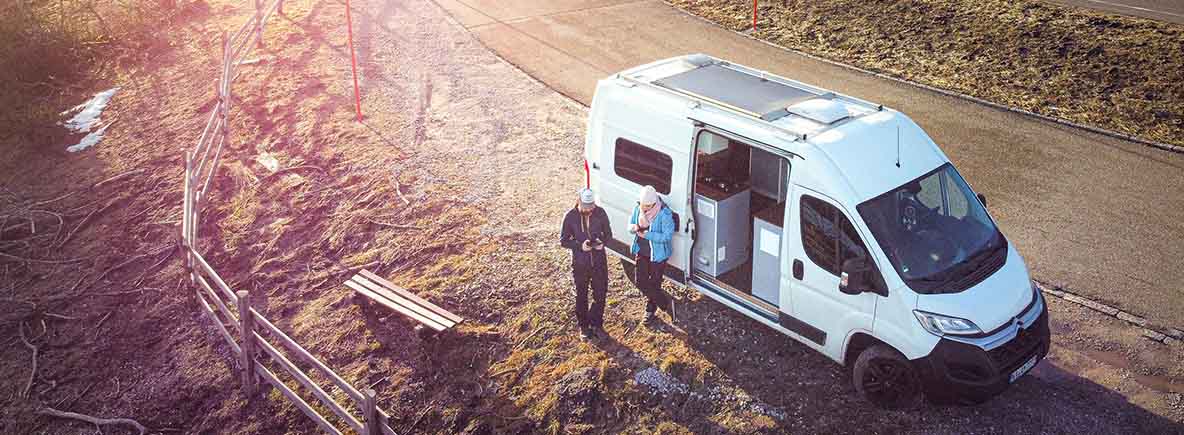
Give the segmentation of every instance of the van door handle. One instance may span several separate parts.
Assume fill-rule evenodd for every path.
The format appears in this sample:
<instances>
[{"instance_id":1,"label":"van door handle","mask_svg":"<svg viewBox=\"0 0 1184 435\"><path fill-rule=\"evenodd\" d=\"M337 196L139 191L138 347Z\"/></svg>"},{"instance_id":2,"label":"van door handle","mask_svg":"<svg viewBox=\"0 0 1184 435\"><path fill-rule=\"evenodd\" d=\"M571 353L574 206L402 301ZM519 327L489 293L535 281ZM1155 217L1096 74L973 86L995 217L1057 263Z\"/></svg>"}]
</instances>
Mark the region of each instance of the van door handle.
<instances>
[{"instance_id":1,"label":"van door handle","mask_svg":"<svg viewBox=\"0 0 1184 435\"><path fill-rule=\"evenodd\" d=\"M795 259L793 262L793 277L799 280L802 280L804 276L804 267L803 262L799 259Z\"/></svg>"},{"instance_id":2,"label":"van door handle","mask_svg":"<svg viewBox=\"0 0 1184 435\"><path fill-rule=\"evenodd\" d=\"M600 169L598 163L593 162L591 166L592 166L592 169L598 170Z\"/></svg>"}]
</instances>

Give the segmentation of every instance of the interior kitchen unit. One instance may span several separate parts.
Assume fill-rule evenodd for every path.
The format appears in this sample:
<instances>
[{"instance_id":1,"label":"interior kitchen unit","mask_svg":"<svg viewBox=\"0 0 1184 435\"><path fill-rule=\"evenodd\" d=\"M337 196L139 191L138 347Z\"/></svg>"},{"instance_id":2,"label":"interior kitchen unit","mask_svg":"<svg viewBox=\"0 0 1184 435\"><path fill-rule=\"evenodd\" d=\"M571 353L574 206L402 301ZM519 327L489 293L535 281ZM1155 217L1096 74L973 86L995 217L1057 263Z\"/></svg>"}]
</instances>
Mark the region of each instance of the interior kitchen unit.
<instances>
[{"instance_id":1,"label":"interior kitchen unit","mask_svg":"<svg viewBox=\"0 0 1184 435\"><path fill-rule=\"evenodd\" d=\"M783 229L785 202L788 196L789 162L780 156L704 129L697 139L694 209L696 226L696 236L692 258L697 278L708 281L750 301L772 307L778 307Z\"/></svg>"}]
</instances>

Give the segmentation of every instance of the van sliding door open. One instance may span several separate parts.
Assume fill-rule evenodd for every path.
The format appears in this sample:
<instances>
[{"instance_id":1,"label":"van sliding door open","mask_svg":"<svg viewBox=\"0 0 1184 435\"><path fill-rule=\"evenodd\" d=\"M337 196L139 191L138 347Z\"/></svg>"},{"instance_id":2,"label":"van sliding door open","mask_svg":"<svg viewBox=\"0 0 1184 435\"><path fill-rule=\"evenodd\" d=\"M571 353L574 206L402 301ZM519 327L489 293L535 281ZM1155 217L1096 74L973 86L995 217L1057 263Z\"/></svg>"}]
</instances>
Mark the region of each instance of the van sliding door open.
<instances>
[{"instance_id":1,"label":"van sliding door open","mask_svg":"<svg viewBox=\"0 0 1184 435\"><path fill-rule=\"evenodd\" d=\"M783 222L789 175L789 161L763 145L708 127L696 130L693 169L691 212L695 229L690 261L692 278L696 284L768 317L775 317L782 303L781 259L783 250Z\"/></svg>"}]
</instances>

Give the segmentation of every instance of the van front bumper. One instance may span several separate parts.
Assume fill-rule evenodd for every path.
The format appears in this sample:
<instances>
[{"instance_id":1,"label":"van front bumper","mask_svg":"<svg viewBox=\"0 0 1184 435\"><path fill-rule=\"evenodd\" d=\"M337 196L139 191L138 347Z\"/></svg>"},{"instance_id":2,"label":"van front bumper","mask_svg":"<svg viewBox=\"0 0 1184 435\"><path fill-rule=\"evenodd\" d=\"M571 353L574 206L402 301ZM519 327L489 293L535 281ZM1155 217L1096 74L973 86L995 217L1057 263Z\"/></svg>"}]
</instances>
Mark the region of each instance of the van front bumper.
<instances>
[{"instance_id":1,"label":"van front bumper","mask_svg":"<svg viewBox=\"0 0 1184 435\"><path fill-rule=\"evenodd\" d=\"M1012 375L1020 371L1029 371L1047 355L1050 343L1047 308L1041 299L1038 306L1031 306L1029 310L1039 309L1039 317L1021 327L1017 325L1015 336L1005 343L986 349L981 346L943 337L930 355L913 361L919 371L928 399L940 403L982 403L1007 389L1013 382Z\"/></svg>"}]
</instances>

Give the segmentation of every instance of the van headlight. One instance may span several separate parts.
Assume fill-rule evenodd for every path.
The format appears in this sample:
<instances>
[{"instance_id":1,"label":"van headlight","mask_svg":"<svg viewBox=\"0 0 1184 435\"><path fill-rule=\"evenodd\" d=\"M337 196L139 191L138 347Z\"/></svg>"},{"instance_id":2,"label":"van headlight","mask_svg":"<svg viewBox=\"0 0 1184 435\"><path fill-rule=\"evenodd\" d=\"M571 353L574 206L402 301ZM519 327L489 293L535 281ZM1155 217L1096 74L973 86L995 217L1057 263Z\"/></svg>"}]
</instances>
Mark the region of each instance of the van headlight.
<instances>
[{"instance_id":1,"label":"van headlight","mask_svg":"<svg viewBox=\"0 0 1184 435\"><path fill-rule=\"evenodd\" d=\"M944 335L973 335L982 333L981 329L971 321L965 319L940 315L918 310L913 310L914 314L922 326L924 328L931 333L939 336Z\"/></svg>"}]
</instances>

